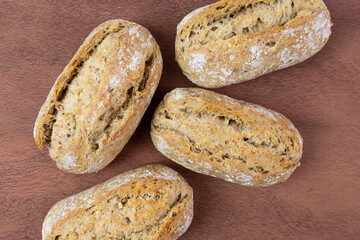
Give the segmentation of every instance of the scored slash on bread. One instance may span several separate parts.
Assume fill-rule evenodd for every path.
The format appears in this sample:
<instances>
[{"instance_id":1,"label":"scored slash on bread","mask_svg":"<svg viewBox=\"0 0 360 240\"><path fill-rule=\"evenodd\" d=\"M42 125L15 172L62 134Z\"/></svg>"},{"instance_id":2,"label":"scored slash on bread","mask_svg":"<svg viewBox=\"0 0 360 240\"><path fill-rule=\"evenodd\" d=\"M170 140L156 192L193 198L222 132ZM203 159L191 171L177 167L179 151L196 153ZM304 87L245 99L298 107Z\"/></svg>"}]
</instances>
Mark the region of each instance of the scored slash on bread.
<instances>
[{"instance_id":1,"label":"scored slash on bread","mask_svg":"<svg viewBox=\"0 0 360 240\"><path fill-rule=\"evenodd\" d=\"M42 240L48 240L53 239L57 240L66 239L169 239L176 239L186 232L190 225L193 217L193 191L186 181L176 171L161 165L148 165L121 174L105 182L63 200L55 204L48 213L43 224Z\"/></svg>"},{"instance_id":2,"label":"scored slash on bread","mask_svg":"<svg viewBox=\"0 0 360 240\"><path fill-rule=\"evenodd\" d=\"M285 181L300 164L300 160L302 153L303 140L295 126L283 115L258 105L237 100L211 91L195 88L183 89L179 88L168 93L156 109L151 126L151 137L156 148L167 157L181 165L193 171L249 186L266 186Z\"/></svg>"},{"instance_id":3,"label":"scored slash on bread","mask_svg":"<svg viewBox=\"0 0 360 240\"><path fill-rule=\"evenodd\" d=\"M73 58L57 79L38 115L34 129L34 137L40 149L48 146L50 155L60 169L74 173L86 173L99 171L111 162L123 148L135 130L150 102L159 82L162 70L162 59L159 47L152 35L147 29L135 23L122 20L110 20L95 28L86 39Z\"/></svg>"},{"instance_id":4,"label":"scored slash on bread","mask_svg":"<svg viewBox=\"0 0 360 240\"><path fill-rule=\"evenodd\" d=\"M200 86L210 88L220 87L252 79L264 74L299 63L314 55L325 45L331 33L331 21L329 12L322 0L223 0L194 11L185 17L178 26L175 47L176 59L183 72L191 81Z\"/></svg>"}]
</instances>

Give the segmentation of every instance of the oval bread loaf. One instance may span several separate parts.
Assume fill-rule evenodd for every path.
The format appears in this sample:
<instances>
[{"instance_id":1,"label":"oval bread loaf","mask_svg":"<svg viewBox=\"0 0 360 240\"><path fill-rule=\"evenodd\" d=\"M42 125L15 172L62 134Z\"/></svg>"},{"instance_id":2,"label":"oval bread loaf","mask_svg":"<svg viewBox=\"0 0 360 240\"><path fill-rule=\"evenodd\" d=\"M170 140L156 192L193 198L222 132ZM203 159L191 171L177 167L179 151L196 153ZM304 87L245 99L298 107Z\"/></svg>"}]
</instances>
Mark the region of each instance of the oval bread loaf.
<instances>
[{"instance_id":1,"label":"oval bread loaf","mask_svg":"<svg viewBox=\"0 0 360 240\"><path fill-rule=\"evenodd\" d=\"M264 74L302 62L316 53L325 45L331 33L331 21L329 12L322 0L223 0L214 4L195 10L184 18L178 26L176 40L176 59L184 73L191 81L200 86L214 88L228 85L252 79Z\"/></svg>"},{"instance_id":2,"label":"oval bread loaf","mask_svg":"<svg viewBox=\"0 0 360 240\"><path fill-rule=\"evenodd\" d=\"M253 186L268 186L286 180L300 164L299 160L302 154L302 137L292 123L284 116L276 112L257 105L237 100L211 91L194 88L182 89L178 88L167 94L156 110L151 124L151 137L156 148L167 157L185 167L194 171L244 185Z\"/></svg>"},{"instance_id":3,"label":"oval bread loaf","mask_svg":"<svg viewBox=\"0 0 360 240\"><path fill-rule=\"evenodd\" d=\"M193 214L193 190L187 183L176 171L161 165L150 165L135 169L119 175L103 183L65 199L55 204L48 213L43 223L42 240L81 239L176 239L186 232L192 220Z\"/></svg>"},{"instance_id":4,"label":"oval bread loaf","mask_svg":"<svg viewBox=\"0 0 360 240\"><path fill-rule=\"evenodd\" d=\"M159 82L162 70L162 59L159 47L149 31L138 24L122 20L110 20L95 28L86 39L70 62L65 68L56 81L38 115L34 129L34 137L39 148L42 149L48 145L50 155L60 169L75 173L86 173L99 171L111 162L123 148L135 130L148 106Z\"/></svg>"}]
</instances>

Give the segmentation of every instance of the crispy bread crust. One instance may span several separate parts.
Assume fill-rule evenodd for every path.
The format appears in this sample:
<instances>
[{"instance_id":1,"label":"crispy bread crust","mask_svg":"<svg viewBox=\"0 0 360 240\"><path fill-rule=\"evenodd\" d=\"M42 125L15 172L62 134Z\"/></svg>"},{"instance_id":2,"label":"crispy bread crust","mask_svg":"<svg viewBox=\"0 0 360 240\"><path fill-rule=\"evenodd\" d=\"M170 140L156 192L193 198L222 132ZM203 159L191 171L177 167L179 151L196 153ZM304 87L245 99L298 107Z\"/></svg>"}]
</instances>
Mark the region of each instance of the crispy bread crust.
<instances>
[{"instance_id":1,"label":"crispy bread crust","mask_svg":"<svg viewBox=\"0 0 360 240\"><path fill-rule=\"evenodd\" d=\"M37 117L34 129L34 136L36 143L41 150L50 143L46 139L45 132L53 118L53 111L56 106L58 99L61 98L62 92L66 87L78 64L86 58L91 50L106 34L120 27L124 29L123 33L119 39L120 45L120 50L116 53L109 65L109 70L105 78L93 98L88 108L81 112L74 112L74 114L86 120L76 122L76 134L61 146L61 150L55 149L56 156L51 156L56 162L58 167L63 170L74 173L87 173L99 171L111 162L123 148L130 138L138 125L150 102L159 82L162 70L162 58L159 47L149 31L138 24L122 20L110 20L95 28L86 39L70 62L57 79L50 92ZM94 154L91 150L91 144L90 139L97 133L101 118L109 109L116 109L118 104L115 99L111 98L109 89L121 92L121 94L126 95L124 88L137 78L142 76L144 69L143 65L135 65L131 62L133 54L128 54L126 50L135 46L141 58L145 61L152 53L153 57L153 63L144 89L141 98L131 108L129 113L125 118L122 124L113 129L109 137L101 142L98 150Z\"/></svg>"},{"instance_id":2,"label":"crispy bread crust","mask_svg":"<svg viewBox=\"0 0 360 240\"><path fill-rule=\"evenodd\" d=\"M138 182L137 186L146 185L150 188L156 184L157 179L166 181L169 184L175 184L177 191L181 191L182 195L181 203L174 206L168 205L172 203L168 200L164 201L165 205L161 208L165 210L170 209L171 217L165 218L166 219L150 239L176 239L186 232L191 223L193 216L193 191L186 181L175 171L170 168L160 165L147 165L121 174L103 183L97 185L77 194L62 200L54 205L48 213L43 223L42 236L43 240L53 239L54 234L59 234L59 229L68 221L83 213L94 206L96 206L116 193L122 197L127 195L129 190L135 194L144 189L131 188L133 182ZM129 211L129 215L137 205L135 202L128 201L121 211ZM139 227L136 222L142 223L144 228L149 224L143 215L138 215L133 224ZM155 209L151 208L152 201L149 200L148 206L146 214L150 216L155 216L158 214ZM167 195L170 200L170 196L175 189L165 189ZM82 219L85 224L89 224L89 219ZM111 209L102 209L105 211L111 211ZM117 221L114 215L114 221Z\"/></svg>"},{"instance_id":3,"label":"crispy bread crust","mask_svg":"<svg viewBox=\"0 0 360 240\"><path fill-rule=\"evenodd\" d=\"M247 6L261 1L258 0L223 0L196 10L186 16L178 26L177 33L175 50L176 54L176 59L183 72L191 81L200 86L210 88L215 88L229 85L253 79L267 73L294 65L307 59L317 53L327 42L331 33L331 27L332 25L329 12L324 3L321 9L309 15L301 14L292 19L283 26L277 26L252 34L238 35L225 40L221 39L206 45L197 45L193 48L182 51L180 33L192 31L192 27L206 19L212 19L211 16L216 16L220 13L217 8L228 5L236 5ZM272 4L275 0L266 0L261 2Z\"/></svg>"},{"instance_id":4,"label":"crispy bread crust","mask_svg":"<svg viewBox=\"0 0 360 240\"><path fill-rule=\"evenodd\" d=\"M283 115L258 105L237 100L211 91L194 88L183 89L179 88L167 94L156 110L151 124L151 137L156 148L167 157L181 165L193 171L249 186L266 186L285 181L300 164L303 142L302 138L295 126ZM255 147L235 137L236 132L227 133L224 128L228 127L228 123L218 123L213 118L209 119L209 126L202 122L198 123L203 118L207 118L205 111L215 116L220 111L224 117L233 114L232 119L242 119L242 126L251 127L251 135L259 135L263 132L273 139L283 139L278 143L287 146L293 146L286 151L273 154L271 146L267 149L259 145ZM188 115L176 115L176 109L181 109L191 105L189 101L201 103L204 109L193 113L199 117L191 123ZM267 172L248 171L250 156L255 156L259 165L268 165ZM235 156L239 154L244 158L235 159L232 163L225 159L229 153ZM165 128L170 118L177 123L177 129ZM233 143L239 146L239 150L232 149L224 150ZM221 161L221 156L225 156L221 163L210 159L216 157ZM280 165L275 171L270 167L274 164ZM195 147L195 151L189 150L189 146ZM201 140L195 140L196 136L201 136ZM163 111L169 116L162 117ZM224 144L224 138L229 142ZM213 134L218 131L218 135Z\"/></svg>"}]
</instances>

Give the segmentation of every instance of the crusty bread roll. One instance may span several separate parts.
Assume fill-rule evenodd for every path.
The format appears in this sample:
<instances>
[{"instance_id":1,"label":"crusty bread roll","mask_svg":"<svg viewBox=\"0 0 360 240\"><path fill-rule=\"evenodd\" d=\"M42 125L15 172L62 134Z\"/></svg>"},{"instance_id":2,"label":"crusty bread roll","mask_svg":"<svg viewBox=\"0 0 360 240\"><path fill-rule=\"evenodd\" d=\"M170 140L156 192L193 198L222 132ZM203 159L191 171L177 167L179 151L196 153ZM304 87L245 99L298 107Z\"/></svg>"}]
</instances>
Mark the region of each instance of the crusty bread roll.
<instances>
[{"instance_id":1,"label":"crusty bread roll","mask_svg":"<svg viewBox=\"0 0 360 240\"><path fill-rule=\"evenodd\" d=\"M159 165L149 165L123 173L105 182L63 200L55 204L48 213L43 223L42 240L83 239L176 239L186 232L191 223L193 215L193 190L182 177L175 171L167 167Z\"/></svg>"},{"instance_id":2,"label":"crusty bread roll","mask_svg":"<svg viewBox=\"0 0 360 240\"><path fill-rule=\"evenodd\" d=\"M178 88L167 94L156 110L151 125L151 137L156 148L167 157L185 167L194 171L244 185L253 186L266 186L285 181L300 164L303 141L298 131L286 117L276 112L257 105L237 100L211 91L195 88L182 89Z\"/></svg>"},{"instance_id":3,"label":"crusty bread roll","mask_svg":"<svg viewBox=\"0 0 360 240\"><path fill-rule=\"evenodd\" d=\"M228 85L252 79L264 74L302 62L316 53L325 45L331 33L331 24L330 15L322 0L223 0L214 4L195 10L184 18L178 26L176 40L176 59L184 73L192 82L203 87L214 88Z\"/></svg>"},{"instance_id":4,"label":"crusty bread roll","mask_svg":"<svg viewBox=\"0 0 360 240\"><path fill-rule=\"evenodd\" d=\"M99 171L111 162L123 148L135 130L150 102L159 82L162 70L162 59L159 47L152 35L148 30L137 24L122 20L110 20L95 28L86 39L70 62L65 68L56 81L38 115L34 129L34 137L39 148L42 149L48 145L50 155L60 169L74 173L86 173Z\"/></svg>"}]
</instances>

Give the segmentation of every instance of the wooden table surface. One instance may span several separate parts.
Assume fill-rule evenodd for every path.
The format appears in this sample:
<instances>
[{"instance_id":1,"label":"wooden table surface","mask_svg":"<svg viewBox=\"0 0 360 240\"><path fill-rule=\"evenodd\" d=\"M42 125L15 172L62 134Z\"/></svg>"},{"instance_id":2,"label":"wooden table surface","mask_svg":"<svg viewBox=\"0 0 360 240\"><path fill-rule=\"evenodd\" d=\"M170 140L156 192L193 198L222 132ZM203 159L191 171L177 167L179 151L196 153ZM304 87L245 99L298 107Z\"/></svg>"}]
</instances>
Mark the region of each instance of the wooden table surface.
<instances>
[{"instance_id":1,"label":"wooden table surface","mask_svg":"<svg viewBox=\"0 0 360 240\"><path fill-rule=\"evenodd\" d=\"M146 164L159 163L169 166L180 172L194 189L195 215L191 226L182 239L360 239L360 225L360 130L360 83L360 7L359 0L325 0L334 22L333 32L328 43L318 54L301 64L260 77L254 80L214 90L232 97L259 104L282 113L292 120L304 138L304 153L301 160L302 164L286 182L263 188L246 187L192 172L169 160L156 150L151 141L149 131L151 118L155 108L166 93L177 87L195 87L182 73L174 59L174 43L177 24L189 11L213 2L209 0L152 1L148 0L118 1L17 1L0 0L0 7L0 171L0 239L40 239L43 220L50 207L58 201L110 178L120 173ZM137 130L125 148L110 165L98 173L82 175L69 174L58 170L46 151L39 151L33 139L33 125L39 110L56 78L92 29L104 21L116 18L121 18L136 22L148 28L157 40L161 48L164 60L164 69L161 81L151 104Z\"/></svg>"}]
</instances>

